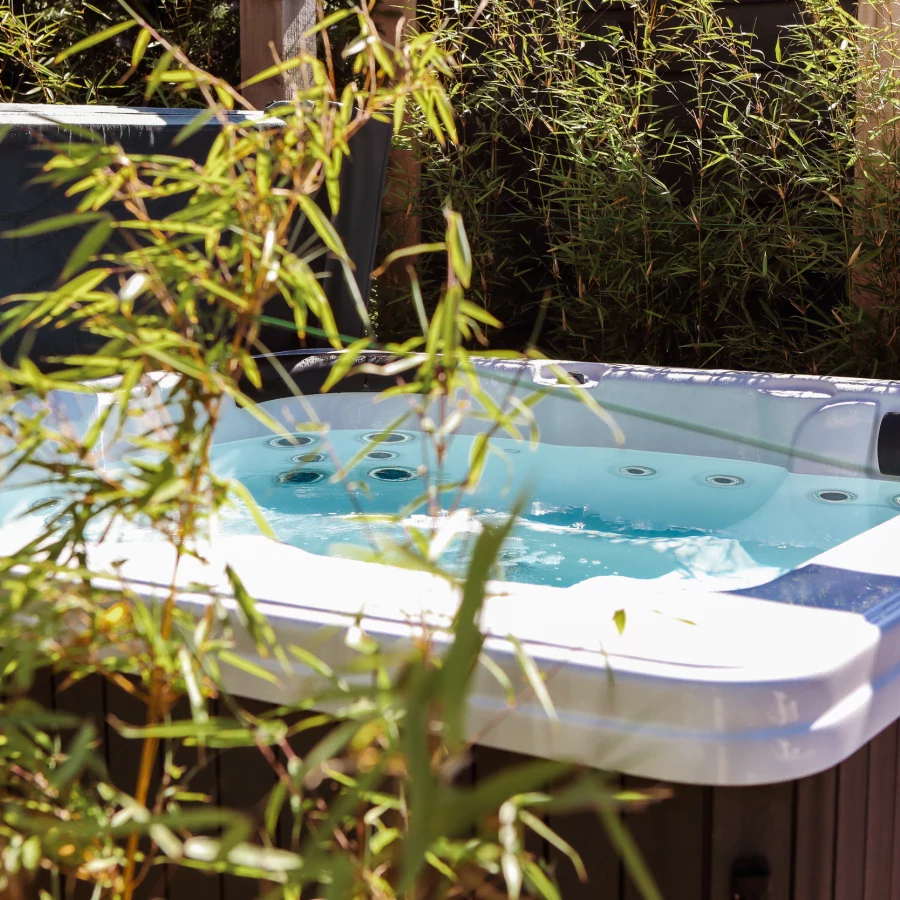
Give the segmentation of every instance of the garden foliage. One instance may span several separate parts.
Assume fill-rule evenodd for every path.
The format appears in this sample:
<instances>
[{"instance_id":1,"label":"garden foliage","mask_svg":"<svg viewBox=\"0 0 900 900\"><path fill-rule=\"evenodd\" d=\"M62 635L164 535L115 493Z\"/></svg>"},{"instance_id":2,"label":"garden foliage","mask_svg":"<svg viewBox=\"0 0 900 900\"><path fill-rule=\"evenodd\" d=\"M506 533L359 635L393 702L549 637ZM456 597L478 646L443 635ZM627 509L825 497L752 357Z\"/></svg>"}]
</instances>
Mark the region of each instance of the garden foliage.
<instances>
[{"instance_id":1,"label":"garden foliage","mask_svg":"<svg viewBox=\"0 0 900 900\"><path fill-rule=\"evenodd\" d=\"M414 123L408 136L421 162L420 212L426 240L437 223L427 211L446 197L466 218L475 257L475 289L487 308L506 324L502 341L523 341L546 295L550 299L543 341L559 357L665 365L730 367L889 377L900 377L900 236L896 227L900 197L895 106L900 88L896 37L863 26L837 4L810 0L793 5L770 4L757 22L731 21L742 10L702 0L603 5L600 12L581 2L498 0L418 7L423 26L436 29L462 66L452 94L461 119L460 144L441 146ZM390 335L405 328L409 314L400 302L381 312L381 325Z\"/></svg>"},{"instance_id":2,"label":"garden foliage","mask_svg":"<svg viewBox=\"0 0 900 900\"><path fill-rule=\"evenodd\" d=\"M355 621L321 639L344 642L342 670L324 664L313 647L280 643L234 570L225 571L228 594L192 579L193 608L180 603L180 571L208 559L217 515L231 504L256 509L246 489L211 464L212 433L232 403L277 433L285 432L247 393L259 385L260 325L272 300L279 297L293 313L280 326L344 348L309 258L324 248L350 266L339 238L314 198L322 191L335 195L350 136L376 116L401 116L404 107L427 125L438 144L452 140L456 128L444 87L452 62L426 31L393 48L379 41L366 8L335 14L357 30L343 54L357 77L339 89L328 65L311 59L285 62L311 66L312 88L255 123L229 121L225 112L243 101L229 83L195 65L139 14L128 25L136 68L152 43L162 48L141 86L148 101L175 87L220 118L221 133L204 160L128 153L79 130L57 147L41 176L78 199L73 215L25 227L28 235L77 226L85 230L54 290L8 298L0 314L0 341L21 329L75 325L101 341L98 352L56 359L51 373L28 359L0 368L0 460L4 492L36 485L53 498L37 531L7 526L0 570L0 891L62 898L80 884L94 897L130 897L187 869L245 879L270 897L558 897L551 869L526 847L525 832L533 831L585 874L581 859L544 823L544 812L577 809L596 811L645 896L659 896L616 817L624 802L650 799L640 791L624 796L601 775L575 772L563 763L536 760L468 785L459 776L469 762L466 699L474 671L485 664L517 703L513 683L483 655L479 616L506 526L484 528L462 580L442 572L439 534L410 526L391 559L450 581L462 604L446 634L422 626L406 645L383 647ZM431 312L417 299L418 334L386 347L394 361L376 371L391 378L440 461L462 420L475 414L484 423L467 478L452 487L461 502L480 477L491 431L529 429L534 398L499 407L480 386L470 349L497 320L466 296L473 277L472 253L459 214L445 208L443 233L430 250L445 256L447 277ZM271 766L273 787L256 819L207 795L210 768L233 753L251 753ZM153 586L131 584L118 564L122 538L139 528L173 565L171 578ZM86 684L102 684L109 708L131 712L96 722L41 705L39 690L52 678L58 699ZM230 694L226 674L234 669L279 689L284 705L261 710ZM50 415L60 398L106 398L85 430ZM99 745L114 741L119 760L136 762L133 781L112 778ZM553 710L544 680L522 653L523 687ZM332 381L356 370L357 353L372 344L371 328L333 370ZM422 503L448 502L431 474ZM298 666L310 673L301 691L283 688ZM180 208L155 218L158 200L183 200ZM300 239L304 221L318 241Z\"/></svg>"}]
</instances>

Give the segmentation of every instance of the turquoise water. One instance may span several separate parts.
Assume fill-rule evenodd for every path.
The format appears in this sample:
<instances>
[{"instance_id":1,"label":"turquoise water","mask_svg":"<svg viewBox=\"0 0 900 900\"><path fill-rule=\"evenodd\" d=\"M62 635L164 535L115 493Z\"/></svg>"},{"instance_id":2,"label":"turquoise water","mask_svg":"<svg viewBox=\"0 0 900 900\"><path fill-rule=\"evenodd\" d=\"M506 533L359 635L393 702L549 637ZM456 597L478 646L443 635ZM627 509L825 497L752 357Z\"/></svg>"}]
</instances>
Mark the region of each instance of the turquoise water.
<instances>
[{"instance_id":1,"label":"turquoise water","mask_svg":"<svg viewBox=\"0 0 900 900\"><path fill-rule=\"evenodd\" d=\"M455 436L442 469L438 471L429 442L419 434L402 432L394 442L367 443L363 430L303 436L305 447L259 437L215 446L214 468L245 483L280 540L313 553L342 555L347 545L371 548L388 539L408 542L408 528L443 536L442 567L463 572L475 537L485 522L502 522L517 498L525 498L522 511L500 555L498 576L516 582L568 586L600 575L738 587L766 582L857 534L900 514L900 482L847 477L797 475L778 467L751 462L621 449L572 447L497 439L479 486L473 494L441 493L442 507L432 516L422 497L428 485L457 483L467 470L471 438ZM28 511L35 503L60 493L36 487L0 491L0 522L14 529L19 521L43 521L59 515L65 504ZM227 510L217 527L227 535L257 534L257 528L246 508ZM128 525L104 537L120 541L147 540L147 531ZM366 451L344 484L332 480L339 465ZM366 521L367 515L395 515L403 510L403 524ZM88 534L98 540L105 528L98 522Z\"/></svg>"},{"instance_id":2,"label":"turquoise water","mask_svg":"<svg viewBox=\"0 0 900 900\"><path fill-rule=\"evenodd\" d=\"M790 474L781 468L752 462L614 449L538 445L499 439L475 494L442 494L445 508L432 517L420 499L428 484L457 482L466 471L471 438L455 437L443 468L439 473L428 441L418 434L401 432L394 441L368 445L375 457L362 459L344 484L331 481L339 461L346 462L366 446L363 431L331 431L327 437L306 435L303 448L259 438L217 446L215 460L217 470L245 483L280 539L315 554L342 553L342 545L373 546L382 538L406 539L402 525L365 522L364 515L405 513L405 525L433 534L436 529L449 538L441 564L460 572L483 522L502 521L517 496L528 498L501 555L502 577L512 581L567 586L596 576L617 575L643 579L666 578L740 585L765 581L799 565L829 548L900 513L900 484L868 479ZM246 511L237 509L220 523L224 533L248 533L256 530ZM449 518L447 512L458 507L468 510Z\"/></svg>"}]
</instances>

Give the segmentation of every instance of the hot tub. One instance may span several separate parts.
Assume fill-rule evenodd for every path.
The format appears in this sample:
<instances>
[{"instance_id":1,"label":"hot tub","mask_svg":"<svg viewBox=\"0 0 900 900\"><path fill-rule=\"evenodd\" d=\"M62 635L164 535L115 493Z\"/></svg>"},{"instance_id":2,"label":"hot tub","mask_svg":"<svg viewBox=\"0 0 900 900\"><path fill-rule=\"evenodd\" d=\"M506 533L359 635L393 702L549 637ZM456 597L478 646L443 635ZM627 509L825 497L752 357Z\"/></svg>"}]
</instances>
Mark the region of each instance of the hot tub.
<instances>
[{"instance_id":1,"label":"hot tub","mask_svg":"<svg viewBox=\"0 0 900 900\"><path fill-rule=\"evenodd\" d=\"M407 509L408 524L447 532L447 565L463 571L469 541L485 521L500 520L518 497L526 498L483 614L487 650L518 687L525 689L510 637L515 636L546 674L556 717L531 698L508 710L505 695L492 674L478 673L469 724L481 745L580 762L656 779L710 785L764 784L797 779L836 766L900 715L900 382L571 363L554 364L572 373L574 383L560 381L549 363L487 359L478 361L480 377L495 398L545 392L535 409L540 441L497 436L480 486L453 515L430 518L420 507ZM398 526L373 524L360 514L396 513L422 492L424 466L434 472L427 439L404 396L378 400L379 376L354 376L330 394L315 393L338 354L318 351L279 355L305 397L295 397L271 371L257 399L286 432L275 436L245 410L230 406L217 429L213 463L249 488L280 540L260 536L247 512L238 508L218 520L206 552L208 564L180 567L183 604L202 606L197 581L227 594L226 562L235 568L283 641L314 646L327 662L341 658L341 640L322 642L323 626L347 626L361 615L364 627L390 644L451 620L457 599L448 583L422 572L352 558L343 545L369 545ZM123 571L144 594L163 589L172 570L172 549L135 526L91 548L94 566L125 558ZM19 547L65 506L60 491L25 485L26 475L0 494L0 548ZM109 385L98 385L95 394L51 397L54 415L85 429L103 406L117 401ZM297 667L295 685L276 687L235 669L229 686L238 694L276 703L309 675ZM453 482L464 473L473 439L483 424L468 419L454 437L441 479ZM132 400L149 414L166 399L170 378L160 375L151 394ZM615 419L615 429L577 400L586 391ZM121 446L104 446L106 465L121 465ZM331 477L354 456L359 459L343 484Z\"/></svg>"}]
</instances>

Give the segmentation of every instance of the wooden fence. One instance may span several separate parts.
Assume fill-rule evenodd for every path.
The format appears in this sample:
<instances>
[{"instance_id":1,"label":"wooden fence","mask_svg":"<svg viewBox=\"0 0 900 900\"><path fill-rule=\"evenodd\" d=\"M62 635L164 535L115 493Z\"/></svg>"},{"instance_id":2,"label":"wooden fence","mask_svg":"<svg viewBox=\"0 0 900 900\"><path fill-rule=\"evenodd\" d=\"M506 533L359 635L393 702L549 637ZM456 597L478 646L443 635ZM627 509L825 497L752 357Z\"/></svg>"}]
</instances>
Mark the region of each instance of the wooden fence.
<instances>
[{"instance_id":1,"label":"wooden fence","mask_svg":"<svg viewBox=\"0 0 900 900\"><path fill-rule=\"evenodd\" d=\"M626 816L626 822L643 853L665 900L900 900L900 727L896 722L837 768L794 782L739 788L672 785L673 798ZM93 721L103 739L101 750L114 781L125 791L134 791L141 744L119 737L109 724L114 719L142 725L145 707L126 693L95 676L62 691L50 676L42 679L34 695L46 705ZM589 883L580 884L569 862L540 840L531 839L529 849L555 866L564 900L641 900L594 814L581 813L551 820L549 824L579 851L589 873ZM271 768L257 748L210 753L192 785L219 804L247 812L261 826L267 795L276 782ZM193 870L158 868L142 885L139 897L175 900L250 900L262 894L261 885L249 880L207 875ZM475 781L523 758L515 754L479 745L465 776ZM301 756L317 736L302 732L294 749ZM196 753L178 750L178 765L196 765ZM249 699L245 708L258 714L266 705ZM287 822L280 829L280 844L289 846ZM624 786L647 785L645 780L623 777Z\"/></svg>"}]
</instances>

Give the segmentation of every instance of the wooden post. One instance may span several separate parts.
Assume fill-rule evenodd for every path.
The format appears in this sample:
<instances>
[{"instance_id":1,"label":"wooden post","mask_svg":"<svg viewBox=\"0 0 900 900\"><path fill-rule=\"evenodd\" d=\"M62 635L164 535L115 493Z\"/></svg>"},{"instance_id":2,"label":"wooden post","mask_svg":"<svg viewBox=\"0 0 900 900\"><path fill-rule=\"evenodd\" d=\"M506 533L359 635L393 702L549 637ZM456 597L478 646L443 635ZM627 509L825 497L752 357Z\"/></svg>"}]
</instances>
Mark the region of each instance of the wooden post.
<instances>
[{"instance_id":1,"label":"wooden post","mask_svg":"<svg viewBox=\"0 0 900 900\"><path fill-rule=\"evenodd\" d=\"M860 23L878 34L879 43L875 68L889 74L897 65L900 46L900 4L895 0L859 0L857 15ZM896 114L894 104L887 103L878 113L872 112L869 118L859 126L858 134L861 144L876 150L880 147L889 150L896 140L895 135L885 133L884 127ZM865 311L876 315L883 300L882 292L866 287L867 280L878 266L878 262L874 264L858 264L851 269L851 300ZM886 170L879 172L879 165L871 160L865 160L857 164L857 179L892 177ZM860 50L864 60L870 49L861 45ZM875 186L870 184L864 194ZM863 84L862 91L867 90Z\"/></svg>"},{"instance_id":2,"label":"wooden post","mask_svg":"<svg viewBox=\"0 0 900 900\"><path fill-rule=\"evenodd\" d=\"M303 53L313 56L316 50L316 39L306 34L316 21L316 0L240 0L241 78L245 80L273 65L276 59L289 59ZM420 224L416 211L419 180L419 165L414 152L395 150L390 157L383 206L382 227L392 238L397 248L420 243ZM372 11L372 17L382 38L391 45L400 41L406 29L413 25L416 13L416 0L379 0ZM243 96L260 110L271 102L291 98L309 76L303 66L247 88ZM387 275L382 291L387 300L404 295L407 282L405 267L398 265Z\"/></svg>"},{"instance_id":3,"label":"wooden post","mask_svg":"<svg viewBox=\"0 0 900 900\"><path fill-rule=\"evenodd\" d=\"M390 238L389 250L421 244L421 222L417 211L420 180L420 166L415 150L394 149L389 157L383 204L382 229ZM382 39L393 46L399 42L409 28L414 27L416 15L416 0L379 0L373 9L372 17ZM386 275L379 294L388 305L404 297L409 281L405 267L415 264L412 257L394 265ZM381 309L379 314L390 332L391 315L387 309Z\"/></svg>"},{"instance_id":4,"label":"wooden post","mask_svg":"<svg viewBox=\"0 0 900 900\"><path fill-rule=\"evenodd\" d=\"M273 65L278 60L290 59L302 54L315 55L315 36L309 36L308 32L316 23L316 0L240 0L241 78L245 80ZM260 110L273 101L290 99L298 89L302 88L308 78L306 67L298 67L284 74L247 88L243 96Z\"/></svg>"}]
</instances>

